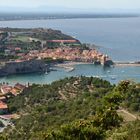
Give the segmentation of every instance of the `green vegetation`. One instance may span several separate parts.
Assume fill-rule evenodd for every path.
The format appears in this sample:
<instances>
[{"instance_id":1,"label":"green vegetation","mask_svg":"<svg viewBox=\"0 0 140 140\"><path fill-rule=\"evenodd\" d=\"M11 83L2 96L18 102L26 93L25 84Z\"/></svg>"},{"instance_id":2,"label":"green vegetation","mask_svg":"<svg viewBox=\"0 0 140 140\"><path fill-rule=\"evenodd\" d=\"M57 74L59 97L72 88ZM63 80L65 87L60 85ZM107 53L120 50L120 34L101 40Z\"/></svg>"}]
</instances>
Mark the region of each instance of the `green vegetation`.
<instances>
[{"instance_id":1,"label":"green vegetation","mask_svg":"<svg viewBox=\"0 0 140 140\"><path fill-rule=\"evenodd\" d=\"M9 49L13 51L17 47L21 49L19 52L22 53L26 53L30 51L31 50L40 50L45 47L48 48L52 48L50 49L61 47L79 47L82 49L89 49L90 44L81 44L79 41L74 43L60 43L46 42L49 40L71 40L76 39L68 35L64 34L60 31L59 30L45 29L41 28L31 29L26 29L8 28L3 28L0 30L4 32L0 34L0 46L1 44L0 50L4 52L5 49ZM92 48L94 46L93 44Z\"/></svg>"},{"instance_id":2,"label":"green vegetation","mask_svg":"<svg viewBox=\"0 0 140 140\"><path fill-rule=\"evenodd\" d=\"M140 138L140 120L136 120L136 121L125 124L123 126L113 130L114 131L108 131L107 134L108 132L107 136L107 139L112 140L139 140Z\"/></svg>"},{"instance_id":3,"label":"green vegetation","mask_svg":"<svg viewBox=\"0 0 140 140\"><path fill-rule=\"evenodd\" d=\"M67 125L63 125L56 131L53 130L53 131L47 133L42 139L57 139L74 140L72 139L81 140L87 140L85 139L91 140L96 139L96 140L100 139L104 139L106 137L105 132L114 128L115 127L119 127L122 121L122 118L118 115L116 111L116 106L117 108L119 104L122 99L122 98L119 94L113 93L115 94L109 94L104 97L105 102L101 108L100 106L100 110L95 113L94 117L78 121L73 122Z\"/></svg>"},{"instance_id":4,"label":"green vegetation","mask_svg":"<svg viewBox=\"0 0 140 140\"><path fill-rule=\"evenodd\" d=\"M19 56L11 55L5 55L4 53L0 53L0 60L3 61L4 60L5 61L9 61L11 59L17 59L18 57Z\"/></svg>"},{"instance_id":5,"label":"green vegetation","mask_svg":"<svg viewBox=\"0 0 140 140\"><path fill-rule=\"evenodd\" d=\"M21 52L27 52L31 50L39 50L41 47L41 42L39 41L34 41L28 42L30 41L24 41L29 37L23 37L25 36L21 37L19 38L21 39L14 39L13 37L13 39L6 42L5 43L5 49L7 45L8 46L12 46L13 48L13 49L20 46L21 50Z\"/></svg>"},{"instance_id":6,"label":"green vegetation","mask_svg":"<svg viewBox=\"0 0 140 140\"><path fill-rule=\"evenodd\" d=\"M76 77L66 78L62 80L56 81L49 85L38 85L34 84L23 91L22 94L8 100L8 104L10 112L19 114L21 116L18 120L13 120L15 127L12 128L10 127L5 130L3 134L5 137L6 135L8 139L12 140L16 139L21 140L29 139L38 140L83 140L104 139L129 140L129 136L135 126L135 131L130 138L137 138L136 140L139 138L139 121L134 122L130 123L124 123L122 117L118 115L117 110L121 107L125 107L126 103L133 104L136 98L140 99L139 93L140 93L139 87L134 83L127 81L121 82L118 86L112 85L107 81L100 79L91 77L89 78L82 76L80 77ZM133 92L133 96L131 96L131 100L128 100L129 90L130 88ZM131 110L131 106L127 108ZM139 113L139 111L136 112Z\"/></svg>"},{"instance_id":7,"label":"green vegetation","mask_svg":"<svg viewBox=\"0 0 140 140\"><path fill-rule=\"evenodd\" d=\"M39 50L43 48L41 47L48 47L53 48L57 46L58 47L62 46L59 44L61 43L50 45L52 44L48 45L47 42L46 44L47 40L58 40L62 39L63 40L67 40L74 39L74 38L68 35L64 34L60 31L59 30L45 29L40 28L32 29L26 29L8 28L1 28L2 33L0 33L0 51L3 51L4 53L4 50L9 49L13 51L16 47L20 47L21 51L19 52L25 53L31 50Z\"/></svg>"},{"instance_id":8,"label":"green vegetation","mask_svg":"<svg viewBox=\"0 0 140 140\"><path fill-rule=\"evenodd\" d=\"M118 88L118 89L123 95L125 99L123 103L122 102L122 106L125 108L127 108L131 111L138 112L140 112L140 86L137 84L133 82L128 81L124 81L120 83L117 88Z\"/></svg>"},{"instance_id":9,"label":"green vegetation","mask_svg":"<svg viewBox=\"0 0 140 140\"><path fill-rule=\"evenodd\" d=\"M16 37L12 38L13 40L25 42L29 42L29 37L25 36L14 36Z\"/></svg>"},{"instance_id":10,"label":"green vegetation","mask_svg":"<svg viewBox=\"0 0 140 140\"><path fill-rule=\"evenodd\" d=\"M56 40L56 39L58 40L61 39L59 40L63 39L64 40L69 39L73 39L71 36L64 34L60 31L59 30L45 29L34 29L34 33L30 36L33 38L37 38L41 40Z\"/></svg>"},{"instance_id":11,"label":"green vegetation","mask_svg":"<svg viewBox=\"0 0 140 140\"><path fill-rule=\"evenodd\" d=\"M0 45L4 45L5 41L7 41L8 33L9 32L2 32L4 33L0 33Z\"/></svg>"}]
</instances>

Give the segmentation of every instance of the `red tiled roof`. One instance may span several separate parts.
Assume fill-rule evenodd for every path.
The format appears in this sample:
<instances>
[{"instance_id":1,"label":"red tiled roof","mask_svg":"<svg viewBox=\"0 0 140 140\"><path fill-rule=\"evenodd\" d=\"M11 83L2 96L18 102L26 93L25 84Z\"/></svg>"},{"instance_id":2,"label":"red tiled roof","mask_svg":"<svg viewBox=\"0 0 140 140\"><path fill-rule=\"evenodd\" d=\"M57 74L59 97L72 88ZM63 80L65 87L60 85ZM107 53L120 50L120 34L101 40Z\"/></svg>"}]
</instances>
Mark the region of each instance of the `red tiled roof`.
<instances>
[{"instance_id":1,"label":"red tiled roof","mask_svg":"<svg viewBox=\"0 0 140 140\"><path fill-rule=\"evenodd\" d=\"M15 96L17 96L18 92L17 89L13 88L11 91L11 93Z\"/></svg>"},{"instance_id":2,"label":"red tiled roof","mask_svg":"<svg viewBox=\"0 0 140 140\"><path fill-rule=\"evenodd\" d=\"M17 47L14 49L17 51L21 50L21 48Z\"/></svg>"},{"instance_id":3,"label":"red tiled roof","mask_svg":"<svg viewBox=\"0 0 140 140\"><path fill-rule=\"evenodd\" d=\"M0 104L0 109L7 109L8 107L6 103L5 105L5 103L1 101Z\"/></svg>"},{"instance_id":4,"label":"red tiled roof","mask_svg":"<svg viewBox=\"0 0 140 140\"><path fill-rule=\"evenodd\" d=\"M19 90L22 90L26 87L23 85L18 83L13 87Z\"/></svg>"},{"instance_id":5,"label":"red tiled roof","mask_svg":"<svg viewBox=\"0 0 140 140\"><path fill-rule=\"evenodd\" d=\"M1 85L1 90L3 94L9 93L11 91L12 87L11 86L3 85L2 87Z\"/></svg>"}]
</instances>

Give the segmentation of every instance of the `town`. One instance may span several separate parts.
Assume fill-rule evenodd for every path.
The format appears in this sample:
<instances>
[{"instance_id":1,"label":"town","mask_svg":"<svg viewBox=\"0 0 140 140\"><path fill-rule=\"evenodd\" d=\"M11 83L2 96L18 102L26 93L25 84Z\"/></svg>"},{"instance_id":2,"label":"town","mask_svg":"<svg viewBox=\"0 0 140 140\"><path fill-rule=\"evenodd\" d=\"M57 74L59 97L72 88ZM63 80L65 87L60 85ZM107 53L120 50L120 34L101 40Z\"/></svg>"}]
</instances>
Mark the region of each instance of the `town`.
<instances>
[{"instance_id":1,"label":"town","mask_svg":"<svg viewBox=\"0 0 140 140\"><path fill-rule=\"evenodd\" d=\"M0 76L6 76L14 74L35 73L37 72L42 73L49 72L49 63L58 62L56 63L69 62L80 62L97 64L105 66L109 66L113 64L112 60L106 55L98 51L95 45L93 48L86 44L83 44L78 40L73 37L64 34L60 31L49 29L44 29L40 28L34 29L27 29L1 28L0 31ZM23 85L18 83L12 86L4 82L0 84L0 119L5 126L10 125L11 119L16 119L20 117L16 114L11 114L8 104L8 99L13 98L22 93L24 89L28 88L31 84ZM3 131L3 127L0 131Z\"/></svg>"},{"instance_id":2,"label":"town","mask_svg":"<svg viewBox=\"0 0 140 140\"><path fill-rule=\"evenodd\" d=\"M9 113L8 110L7 102L6 104L8 98L11 98L16 96L20 94L25 88L29 86L30 85L26 86L28 85L23 85L18 83L13 86L12 86L7 83L1 83L0 88L0 115L7 114Z\"/></svg>"},{"instance_id":3,"label":"town","mask_svg":"<svg viewBox=\"0 0 140 140\"><path fill-rule=\"evenodd\" d=\"M49 29L44 29L40 28L34 29L17 29L7 28L3 28L1 29L0 30L0 52L1 50L0 57L0 76L5 76L13 74L31 73L36 72L42 72L49 71L47 64L43 63L44 60L52 58L51 59L53 60L62 59L65 61L84 62L96 64L100 64L104 66L108 66L113 65L113 63L111 59L106 55L102 53L97 51L96 46L93 46L96 48L91 48L87 45L82 43L78 40L73 37L64 34L60 31Z\"/></svg>"},{"instance_id":4,"label":"town","mask_svg":"<svg viewBox=\"0 0 140 140\"><path fill-rule=\"evenodd\" d=\"M30 86L29 82L27 85L22 85L24 84L17 83L14 85L9 85L9 83L8 83L2 82L4 83L0 83L0 120L3 124L3 126L0 126L0 132L2 132L8 125L13 126L14 126L11 121L11 119L18 119L20 116L17 114L15 114L11 113L8 105L8 100L11 98L13 98L17 96L22 93L24 89L28 88Z\"/></svg>"},{"instance_id":5,"label":"town","mask_svg":"<svg viewBox=\"0 0 140 140\"><path fill-rule=\"evenodd\" d=\"M0 76L3 76L2 79L8 78L13 76L14 78L14 82L9 81L0 83L0 134L1 134L18 139L19 136L27 138L26 137L29 131L29 138L35 131L38 136L38 132L49 130L53 125L53 129L60 125L78 118L80 120L87 117L95 116L96 110L100 110L98 116L102 111L105 118L101 117L97 118L100 124L100 120L111 120L110 115L115 114L113 125L120 113L124 116L128 115L130 120L135 120L140 117L129 113L127 109L132 109L132 111L139 111L139 105L137 102L139 90L139 85L132 83L128 80L121 83L116 86L103 79L97 75L92 75L92 77L85 77L83 74L65 78L59 81L55 81L50 83L45 81L45 84L34 84L26 83L27 81L16 83L18 81L14 76L20 74L24 75L28 73L27 77L33 73L40 73L34 75L41 75L40 82L43 78L45 74L48 79L48 72L55 70L58 71L63 72L63 69L58 69L55 67L60 67L65 69L68 75L72 75L72 70L76 71L76 67L73 67L73 63L81 64L100 65L99 68L107 69L103 67L115 65L109 56L100 52L96 46L91 46L88 44L83 44L78 40L72 37L65 35L59 31L55 31L51 29L18 29L2 28L0 34ZM112 99L117 97L118 100L123 100L121 94L128 95L123 97L124 99L123 103L117 106L110 102ZM136 95L132 97L133 101L131 101L126 97L130 97L131 92ZM114 110L110 113L110 109L114 105ZM97 66L92 66L91 72L95 68ZM130 102L131 106L128 106L128 99ZM111 71L105 71L110 75ZM86 68L82 68L83 71L86 71ZM116 80L114 76L111 80ZM72 116L70 120L66 118ZM109 115L109 119L105 117ZM123 120L121 116L119 120ZM117 64L122 65L122 62ZM114 127L110 126L111 130ZM105 132L106 128L102 130ZM121 88L125 86L125 89ZM104 108L98 108L99 106ZM57 120L55 125L55 120ZM94 121L98 123L97 120ZM59 76L59 74L55 76ZM107 105L109 105L107 109Z\"/></svg>"},{"instance_id":6,"label":"town","mask_svg":"<svg viewBox=\"0 0 140 140\"><path fill-rule=\"evenodd\" d=\"M69 61L83 62L96 63L104 65L108 65L106 64L108 63L109 66L109 60L111 63L111 59L108 56L103 54L99 52L95 49L86 49L84 50L77 47L73 48L67 47L59 47L61 48L51 49L44 49L40 51L30 51L27 56L24 57L31 58L41 58L39 59L51 58L55 60L56 59L63 59Z\"/></svg>"}]
</instances>

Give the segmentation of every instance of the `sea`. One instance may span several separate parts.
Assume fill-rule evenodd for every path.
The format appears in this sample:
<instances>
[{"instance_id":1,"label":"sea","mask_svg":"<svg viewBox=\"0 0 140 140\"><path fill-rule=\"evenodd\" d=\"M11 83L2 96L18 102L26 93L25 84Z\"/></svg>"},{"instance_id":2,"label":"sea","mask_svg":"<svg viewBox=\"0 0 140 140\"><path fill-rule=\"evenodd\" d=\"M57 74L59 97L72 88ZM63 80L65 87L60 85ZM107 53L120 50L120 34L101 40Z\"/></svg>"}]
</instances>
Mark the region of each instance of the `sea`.
<instances>
[{"instance_id":1,"label":"sea","mask_svg":"<svg viewBox=\"0 0 140 140\"><path fill-rule=\"evenodd\" d=\"M85 18L63 19L58 19L36 20L22 20L4 21L0 21L0 27L26 28L50 28L60 30L64 33L70 35L79 39L82 43L86 43L95 44L99 46L98 50L108 55L113 61L122 62L129 62L140 61L140 17L127 17L115 18L111 18ZM55 68L55 71L51 71L50 73L44 74L26 74L9 76L0 78L0 82L7 82L10 84L14 84L18 82L25 84L27 83L48 84L52 82L66 77L73 76L82 76L80 75L88 76L92 76L102 78L109 81L113 84L115 84L122 80L132 80L140 83L140 66L118 66L109 68L105 68L102 66L96 66L92 64L82 64L74 66L76 70L69 72L62 68Z\"/></svg>"}]
</instances>

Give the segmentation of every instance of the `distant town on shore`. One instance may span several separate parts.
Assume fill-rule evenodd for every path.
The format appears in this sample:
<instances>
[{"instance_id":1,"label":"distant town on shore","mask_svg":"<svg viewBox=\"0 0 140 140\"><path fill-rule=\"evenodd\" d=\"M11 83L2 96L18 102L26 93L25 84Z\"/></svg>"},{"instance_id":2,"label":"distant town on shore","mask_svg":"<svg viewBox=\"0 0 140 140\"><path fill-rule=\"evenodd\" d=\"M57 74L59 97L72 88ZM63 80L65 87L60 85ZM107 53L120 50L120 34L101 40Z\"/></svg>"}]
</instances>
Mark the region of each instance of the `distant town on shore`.
<instances>
[{"instance_id":1,"label":"distant town on shore","mask_svg":"<svg viewBox=\"0 0 140 140\"><path fill-rule=\"evenodd\" d=\"M38 28L34 29L29 29L7 28L0 28L0 76L6 76L15 74L38 73L45 73L51 71L51 66L53 65L67 68L69 72L74 69L68 65L71 63L90 63L98 65L108 66L113 65L113 61L106 55L98 51L96 45L92 45L92 49L90 44L83 44L75 38L65 34L58 30ZM13 114L9 114L9 108L7 102L9 98L15 97L19 95L30 86L30 83L26 84L17 83L12 85L3 81L0 85L0 118L6 120L7 124L12 125L8 123L8 119L16 119L20 116Z\"/></svg>"},{"instance_id":2,"label":"distant town on shore","mask_svg":"<svg viewBox=\"0 0 140 140\"><path fill-rule=\"evenodd\" d=\"M3 76L15 74L31 73L38 72L44 72L49 71L50 64L66 62L65 61L83 62L96 64L100 64L104 66L108 66L113 65L113 61L107 55L102 53L97 50L95 45L92 45L92 49L89 44L83 44L78 40L73 37L70 36L62 33L61 31L57 30L39 28L33 29L27 29L5 28L1 28L0 31L0 52L1 50L0 57L0 76Z\"/></svg>"}]
</instances>

